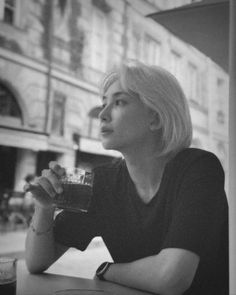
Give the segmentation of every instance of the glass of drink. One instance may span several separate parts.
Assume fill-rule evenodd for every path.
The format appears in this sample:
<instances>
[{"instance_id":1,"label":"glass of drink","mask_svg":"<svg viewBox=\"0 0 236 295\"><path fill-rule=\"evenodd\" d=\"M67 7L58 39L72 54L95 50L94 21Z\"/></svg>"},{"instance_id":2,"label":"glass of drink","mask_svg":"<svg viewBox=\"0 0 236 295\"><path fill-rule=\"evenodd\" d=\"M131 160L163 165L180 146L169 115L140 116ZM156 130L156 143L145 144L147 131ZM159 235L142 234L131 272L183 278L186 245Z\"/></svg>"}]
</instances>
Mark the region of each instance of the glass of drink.
<instances>
[{"instance_id":1,"label":"glass of drink","mask_svg":"<svg viewBox=\"0 0 236 295\"><path fill-rule=\"evenodd\" d=\"M91 201L93 190L93 179L94 177L93 172L90 172L83 169L72 167L74 168L65 168L65 173L60 179L62 185L63 191L61 194L57 194L54 199L55 204L57 208L75 212L81 211L84 212L88 212L89 206Z\"/></svg>"},{"instance_id":2,"label":"glass of drink","mask_svg":"<svg viewBox=\"0 0 236 295\"><path fill-rule=\"evenodd\" d=\"M16 295L16 261L18 261L14 258L0 257L0 294L15 295Z\"/></svg>"}]
</instances>

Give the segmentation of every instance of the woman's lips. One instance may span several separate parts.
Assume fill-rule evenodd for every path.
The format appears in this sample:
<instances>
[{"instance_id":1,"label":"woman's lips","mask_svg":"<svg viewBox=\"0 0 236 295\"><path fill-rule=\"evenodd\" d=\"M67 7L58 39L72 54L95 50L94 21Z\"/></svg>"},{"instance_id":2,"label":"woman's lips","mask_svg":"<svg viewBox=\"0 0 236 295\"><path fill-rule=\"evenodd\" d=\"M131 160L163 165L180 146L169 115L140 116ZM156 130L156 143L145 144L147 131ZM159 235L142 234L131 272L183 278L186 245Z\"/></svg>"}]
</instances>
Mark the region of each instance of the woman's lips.
<instances>
[{"instance_id":1,"label":"woman's lips","mask_svg":"<svg viewBox=\"0 0 236 295\"><path fill-rule=\"evenodd\" d=\"M112 133L113 131L113 130L108 128L102 127L101 130L101 134L104 135L108 135Z\"/></svg>"}]
</instances>

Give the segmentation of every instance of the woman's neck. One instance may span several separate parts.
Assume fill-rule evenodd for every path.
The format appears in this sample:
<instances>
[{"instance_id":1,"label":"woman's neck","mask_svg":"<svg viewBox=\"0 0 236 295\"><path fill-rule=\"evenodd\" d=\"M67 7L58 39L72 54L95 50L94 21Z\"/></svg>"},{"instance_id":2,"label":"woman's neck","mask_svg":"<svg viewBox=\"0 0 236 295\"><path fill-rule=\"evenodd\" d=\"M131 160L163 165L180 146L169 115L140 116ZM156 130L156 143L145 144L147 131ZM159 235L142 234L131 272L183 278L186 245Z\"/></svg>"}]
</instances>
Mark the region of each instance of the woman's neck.
<instances>
[{"instance_id":1,"label":"woman's neck","mask_svg":"<svg viewBox=\"0 0 236 295\"><path fill-rule=\"evenodd\" d=\"M158 190L161 182L165 166L167 162L167 158L162 157L158 158L157 156L153 156L153 154L142 154L142 156L134 155L125 155L125 159L128 171L133 182L139 195L143 202L147 203L154 197Z\"/></svg>"}]
</instances>

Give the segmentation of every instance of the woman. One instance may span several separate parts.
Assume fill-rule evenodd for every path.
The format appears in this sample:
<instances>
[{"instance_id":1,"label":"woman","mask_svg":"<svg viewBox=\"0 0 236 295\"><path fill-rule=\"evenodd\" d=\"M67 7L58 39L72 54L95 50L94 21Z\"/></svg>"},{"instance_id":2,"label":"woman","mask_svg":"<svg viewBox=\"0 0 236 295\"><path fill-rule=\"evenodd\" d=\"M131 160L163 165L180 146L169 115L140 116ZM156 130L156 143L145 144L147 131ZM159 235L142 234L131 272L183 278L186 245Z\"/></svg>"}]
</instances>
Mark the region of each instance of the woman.
<instances>
[{"instance_id":1,"label":"woman","mask_svg":"<svg viewBox=\"0 0 236 295\"><path fill-rule=\"evenodd\" d=\"M103 102L103 108L100 114L101 130L101 138L104 148L120 151L124 158L114 164L105 165L94 169L95 174L92 203L88 214L80 214L63 211L53 221L54 209L52 200L56 193L60 193L62 189L57 177L64 173L64 169L55 162L51 162L48 167L36 181L47 193L36 189L32 191L36 202L34 219L28 233L26 245L26 261L30 272L43 272L71 246L84 251L94 236L102 237L115 263L104 263L97 270L97 278L158 294L202 294L228 294L228 212L227 201L224 190L224 173L219 161L212 153L198 149L189 148L192 135L192 127L186 99L177 80L168 72L160 67L148 66L132 60L106 76L103 81L101 94Z\"/></svg>"}]
</instances>

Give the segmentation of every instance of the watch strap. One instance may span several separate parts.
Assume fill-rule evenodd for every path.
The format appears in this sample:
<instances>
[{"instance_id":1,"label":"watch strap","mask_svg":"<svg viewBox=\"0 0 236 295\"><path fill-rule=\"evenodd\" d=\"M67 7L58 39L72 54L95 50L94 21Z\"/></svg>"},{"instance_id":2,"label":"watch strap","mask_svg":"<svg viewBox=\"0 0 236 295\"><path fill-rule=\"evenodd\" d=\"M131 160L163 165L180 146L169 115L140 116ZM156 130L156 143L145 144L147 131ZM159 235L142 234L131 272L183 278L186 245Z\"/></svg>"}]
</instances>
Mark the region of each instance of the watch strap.
<instances>
[{"instance_id":1,"label":"watch strap","mask_svg":"<svg viewBox=\"0 0 236 295\"><path fill-rule=\"evenodd\" d=\"M101 280L105 280L104 276L107 271L109 268L111 264L114 264L111 262L104 262L97 268L96 272L96 276Z\"/></svg>"}]
</instances>

